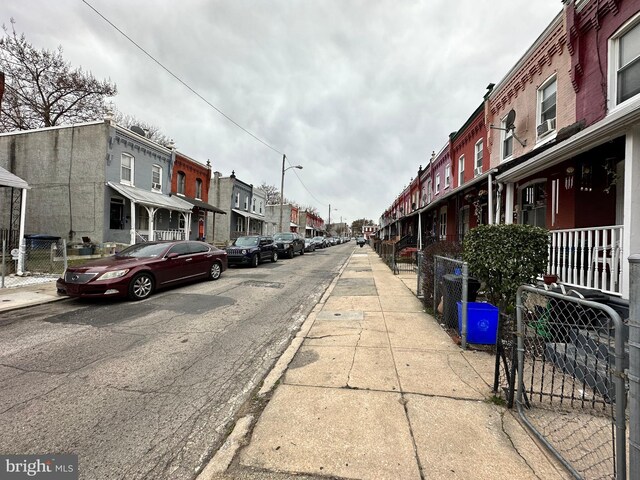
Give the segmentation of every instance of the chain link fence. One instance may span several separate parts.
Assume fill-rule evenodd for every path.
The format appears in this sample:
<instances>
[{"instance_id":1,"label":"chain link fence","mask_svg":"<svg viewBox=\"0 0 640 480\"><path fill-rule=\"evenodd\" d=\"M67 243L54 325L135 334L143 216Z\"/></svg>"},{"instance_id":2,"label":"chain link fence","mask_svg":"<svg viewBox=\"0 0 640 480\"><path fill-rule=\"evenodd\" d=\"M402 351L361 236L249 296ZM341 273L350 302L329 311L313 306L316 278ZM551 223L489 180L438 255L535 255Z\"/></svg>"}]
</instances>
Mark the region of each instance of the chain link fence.
<instances>
[{"instance_id":1,"label":"chain link fence","mask_svg":"<svg viewBox=\"0 0 640 480\"><path fill-rule=\"evenodd\" d=\"M53 281L60 277L67 265L67 258L66 243L64 239L50 238L23 238L18 248L10 248L6 239L2 239L2 244L0 276L0 288L7 288L44 283Z\"/></svg>"},{"instance_id":2,"label":"chain link fence","mask_svg":"<svg viewBox=\"0 0 640 480\"><path fill-rule=\"evenodd\" d=\"M524 286L519 289L517 301L518 375L516 403L520 416L536 435L577 478L604 479L626 479L626 431L629 420L625 411L627 390L625 371L628 367L628 329L621 319L625 314L618 306L592 301L576 290L560 292L534 287Z\"/></svg>"}]
</instances>

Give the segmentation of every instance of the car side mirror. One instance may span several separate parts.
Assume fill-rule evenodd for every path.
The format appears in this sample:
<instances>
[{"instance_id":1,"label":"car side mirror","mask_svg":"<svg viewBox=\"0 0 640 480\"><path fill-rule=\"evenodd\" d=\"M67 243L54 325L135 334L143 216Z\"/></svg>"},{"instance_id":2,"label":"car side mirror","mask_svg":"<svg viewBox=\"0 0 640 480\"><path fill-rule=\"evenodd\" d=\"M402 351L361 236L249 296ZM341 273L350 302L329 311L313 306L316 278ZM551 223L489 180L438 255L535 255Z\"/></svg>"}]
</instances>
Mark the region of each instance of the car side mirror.
<instances>
[{"instance_id":1,"label":"car side mirror","mask_svg":"<svg viewBox=\"0 0 640 480\"><path fill-rule=\"evenodd\" d=\"M166 258L169 259L173 259L179 257L179 254L174 252L170 253L169 253Z\"/></svg>"}]
</instances>

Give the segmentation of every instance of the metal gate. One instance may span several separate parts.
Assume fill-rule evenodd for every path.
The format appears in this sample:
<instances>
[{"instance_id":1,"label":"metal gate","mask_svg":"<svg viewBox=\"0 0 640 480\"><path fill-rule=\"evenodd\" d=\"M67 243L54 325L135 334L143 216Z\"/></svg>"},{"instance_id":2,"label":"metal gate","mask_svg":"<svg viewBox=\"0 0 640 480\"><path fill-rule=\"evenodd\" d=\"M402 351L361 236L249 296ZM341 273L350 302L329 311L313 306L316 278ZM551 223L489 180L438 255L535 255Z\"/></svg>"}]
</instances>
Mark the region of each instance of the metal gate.
<instances>
[{"instance_id":1,"label":"metal gate","mask_svg":"<svg viewBox=\"0 0 640 480\"><path fill-rule=\"evenodd\" d=\"M628 366L628 354L624 352L628 332L619 314L610 305L586 299L576 290L557 292L523 285L518 291L517 301L518 386L516 393L516 402L519 414L525 423L533 432L558 458L576 478L626 478L626 431L628 419L625 415L626 392L625 370Z\"/></svg>"}]
</instances>

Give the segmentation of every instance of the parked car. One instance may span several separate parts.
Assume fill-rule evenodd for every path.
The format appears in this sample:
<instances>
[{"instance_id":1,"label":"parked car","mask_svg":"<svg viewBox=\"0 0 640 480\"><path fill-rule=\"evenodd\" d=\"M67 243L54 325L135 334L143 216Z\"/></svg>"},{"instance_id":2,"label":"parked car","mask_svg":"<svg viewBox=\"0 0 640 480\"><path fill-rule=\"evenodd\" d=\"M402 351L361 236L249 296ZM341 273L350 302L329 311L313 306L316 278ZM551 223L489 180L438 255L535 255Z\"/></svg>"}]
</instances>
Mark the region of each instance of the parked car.
<instances>
[{"instance_id":1,"label":"parked car","mask_svg":"<svg viewBox=\"0 0 640 480\"><path fill-rule=\"evenodd\" d=\"M274 234L273 238L276 245L278 254L282 256L286 256L291 259L297 253L304 254L304 239L298 233L284 232Z\"/></svg>"},{"instance_id":2,"label":"parked car","mask_svg":"<svg viewBox=\"0 0 640 480\"><path fill-rule=\"evenodd\" d=\"M278 259L278 254L277 249L272 237L262 236L243 236L236 239L231 246L226 248L227 255L229 265L249 265L254 268L258 266L260 262L268 260L275 263Z\"/></svg>"},{"instance_id":3,"label":"parked car","mask_svg":"<svg viewBox=\"0 0 640 480\"><path fill-rule=\"evenodd\" d=\"M321 236L315 236L317 237L313 237L312 241L314 242L316 248L320 248L320 249L328 247L327 246L327 242L325 237Z\"/></svg>"},{"instance_id":4,"label":"parked car","mask_svg":"<svg viewBox=\"0 0 640 480\"><path fill-rule=\"evenodd\" d=\"M57 289L59 294L74 297L128 297L133 300L143 300L156 290L194 280L208 278L215 281L228 266L226 252L204 242L192 241L174 241L172 242L148 242L133 245L112 256L90 261L82 265L67 268L62 277L57 280Z\"/></svg>"},{"instance_id":5,"label":"parked car","mask_svg":"<svg viewBox=\"0 0 640 480\"><path fill-rule=\"evenodd\" d=\"M366 243L366 239L364 237L360 236L356 239L357 244L361 246L361 247Z\"/></svg>"},{"instance_id":6,"label":"parked car","mask_svg":"<svg viewBox=\"0 0 640 480\"><path fill-rule=\"evenodd\" d=\"M311 238L306 238L304 239L305 245L304 251L307 252L315 252L316 247L315 244Z\"/></svg>"}]
</instances>

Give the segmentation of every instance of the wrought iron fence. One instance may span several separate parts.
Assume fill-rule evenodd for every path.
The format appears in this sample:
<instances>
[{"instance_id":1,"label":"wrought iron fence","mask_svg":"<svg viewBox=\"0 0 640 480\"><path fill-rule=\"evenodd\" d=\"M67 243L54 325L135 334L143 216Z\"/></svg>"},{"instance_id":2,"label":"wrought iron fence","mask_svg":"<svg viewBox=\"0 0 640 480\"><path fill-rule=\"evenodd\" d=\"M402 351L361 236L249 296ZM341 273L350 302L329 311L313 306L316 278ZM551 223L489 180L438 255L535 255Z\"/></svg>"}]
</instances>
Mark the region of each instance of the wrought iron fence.
<instances>
[{"instance_id":1,"label":"wrought iron fence","mask_svg":"<svg viewBox=\"0 0 640 480\"><path fill-rule=\"evenodd\" d=\"M577 478L626 478L626 431L628 420L625 410L626 399L625 370L628 366L628 347L625 343L628 333L619 313L610 306L585 299L576 290L560 293L540 288L524 286L519 289L517 299L518 374L516 403L520 416L534 433Z\"/></svg>"},{"instance_id":2,"label":"wrought iron fence","mask_svg":"<svg viewBox=\"0 0 640 480\"><path fill-rule=\"evenodd\" d=\"M494 384L493 391L495 396L504 400L508 408L512 408L515 395L515 383L517 360L517 345L516 324L514 316L506 314L501 312L499 316L498 334L496 343L495 356Z\"/></svg>"}]
</instances>

